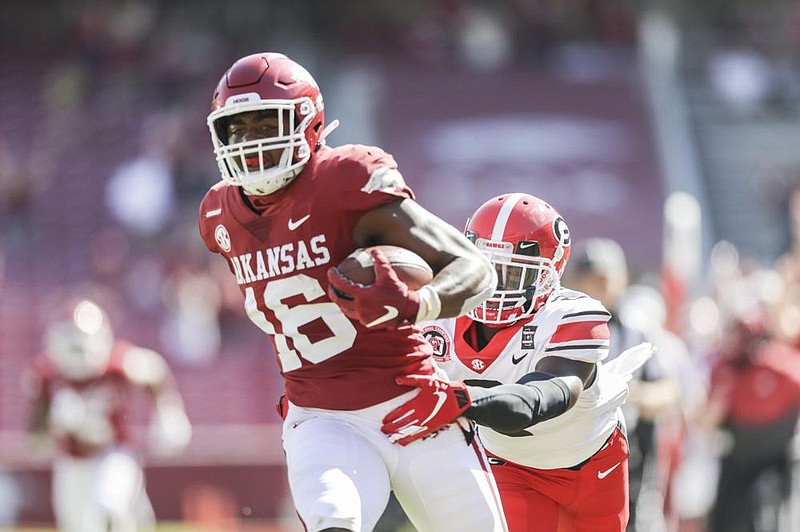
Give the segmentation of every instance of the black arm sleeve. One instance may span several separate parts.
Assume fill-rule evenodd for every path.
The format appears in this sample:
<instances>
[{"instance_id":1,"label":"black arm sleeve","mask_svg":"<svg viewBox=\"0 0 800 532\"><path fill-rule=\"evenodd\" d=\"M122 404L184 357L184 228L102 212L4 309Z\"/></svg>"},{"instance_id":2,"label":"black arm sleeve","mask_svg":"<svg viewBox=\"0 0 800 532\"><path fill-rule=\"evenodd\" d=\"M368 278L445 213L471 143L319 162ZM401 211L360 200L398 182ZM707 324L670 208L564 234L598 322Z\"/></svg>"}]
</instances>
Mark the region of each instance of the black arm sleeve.
<instances>
[{"instance_id":1,"label":"black arm sleeve","mask_svg":"<svg viewBox=\"0 0 800 532\"><path fill-rule=\"evenodd\" d=\"M502 384L489 388L478 386L467 386L472 400L470 408L463 415L479 424L504 434L513 435L537 423L559 416L568 410L572 399L570 389L563 381L548 374L536 372L521 379L524 383Z\"/></svg>"}]
</instances>

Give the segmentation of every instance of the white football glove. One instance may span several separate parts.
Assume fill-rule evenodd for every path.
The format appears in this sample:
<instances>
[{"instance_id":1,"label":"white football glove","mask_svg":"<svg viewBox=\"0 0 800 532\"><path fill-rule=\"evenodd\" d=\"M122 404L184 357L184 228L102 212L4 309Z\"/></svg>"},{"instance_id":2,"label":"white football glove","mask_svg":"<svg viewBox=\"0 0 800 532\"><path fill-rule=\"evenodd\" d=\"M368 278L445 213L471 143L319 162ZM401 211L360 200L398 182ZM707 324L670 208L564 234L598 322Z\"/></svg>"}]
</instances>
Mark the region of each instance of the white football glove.
<instances>
[{"instance_id":1,"label":"white football glove","mask_svg":"<svg viewBox=\"0 0 800 532\"><path fill-rule=\"evenodd\" d=\"M183 408L174 404L159 404L149 428L149 444L153 452L160 455L173 455L183 450L191 442L192 428L188 418Z\"/></svg>"}]
</instances>

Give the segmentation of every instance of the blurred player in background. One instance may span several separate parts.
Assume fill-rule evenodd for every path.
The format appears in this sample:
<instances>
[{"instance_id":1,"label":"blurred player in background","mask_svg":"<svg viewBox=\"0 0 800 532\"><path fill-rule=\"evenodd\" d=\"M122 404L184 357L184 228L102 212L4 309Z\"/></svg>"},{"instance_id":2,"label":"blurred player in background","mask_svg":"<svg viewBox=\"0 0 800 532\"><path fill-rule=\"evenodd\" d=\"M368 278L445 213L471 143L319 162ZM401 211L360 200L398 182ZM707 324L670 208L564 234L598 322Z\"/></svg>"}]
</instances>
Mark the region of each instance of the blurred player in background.
<instances>
[{"instance_id":1,"label":"blurred player in background","mask_svg":"<svg viewBox=\"0 0 800 532\"><path fill-rule=\"evenodd\" d=\"M717 485L717 496L710 514L707 529L711 532L779 532L797 530L797 515L796 454L800 416L800 350L776 337L766 326L766 318L758 310L729 317L724 336L712 357L709 399L703 421L708 429L717 431L720 436L720 470Z\"/></svg>"},{"instance_id":2,"label":"blurred player in background","mask_svg":"<svg viewBox=\"0 0 800 532\"><path fill-rule=\"evenodd\" d=\"M559 281L570 256L571 236L566 222L553 207L536 197L520 192L493 197L478 208L467 224L466 233L493 263L499 279L493 296L465 316L423 324L423 332L435 348L435 359L450 377L464 382L442 382L435 376L412 375L401 382L419 387L420 393L387 416L382 429L405 446L437 429L437 425L429 421L427 429L407 437L405 426L427 411L425 405L445 389L456 389L471 399L464 416L476 422L495 474L510 530L521 532L593 531L622 532L628 521L628 446L620 407L628 394L627 377L652 354L649 343L622 354L613 365L604 365L609 345L608 310L598 301L582 293L562 287Z\"/></svg>"},{"instance_id":3,"label":"blurred player in background","mask_svg":"<svg viewBox=\"0 0 800 532\"><path fill-rule=\"evenodd\" d=\"M430 347L415 322L459 315L472 309L490 294L495 280L489 262L461 233L418 205L391 155L377 147L358 145L327 147L324 139L337 123L325 127L324 101L316 82L303 67L280 53L260 53L241 58L223 75L215 91L208 123L223 180L209 189L199 209L199 230L210 251L223 255L244 296L246 311L253 322L270 337L285 384L283 439L292 499L307 531L372 531L393 492L416 528L423 532L478 530L485 532L506 530L495 486L481 448L457 426L438 423L443 429L434 437L408 449L393 445L380 430L381 418L415 393L410 386L398 384L395 377L412 374L431 375L437 370ZM348 282L334 267L358 247L389 243L413 250L430 264L435 274L433 281L419 290L408 289L381 253L373 254L377 280L369 287ZM431 412L452 419L468 405L464 403Z\"/></svg>"},{"instance_id":4,"label":"blurred player in background","mask_svg":"<svg viewBox=\"0 0 800 532\"><path fill-rule=\"evenodd\" d=\"M149 441L152 451L159 453L174 453L185 447L191 437L191 427L166 362L158 353L115 339L107 313L91 300L79 299L70 302L48 323L45 333L45 353L36 359L29 384L33 402L31 428L37 449L43 450L48 442L54 443L52 502L59 530L70 532L132 532L154 524L153 512L146 494L138 443L131 425L131 407L138 393L145 393L152 402Z\"/></svg>"}]
</instances>

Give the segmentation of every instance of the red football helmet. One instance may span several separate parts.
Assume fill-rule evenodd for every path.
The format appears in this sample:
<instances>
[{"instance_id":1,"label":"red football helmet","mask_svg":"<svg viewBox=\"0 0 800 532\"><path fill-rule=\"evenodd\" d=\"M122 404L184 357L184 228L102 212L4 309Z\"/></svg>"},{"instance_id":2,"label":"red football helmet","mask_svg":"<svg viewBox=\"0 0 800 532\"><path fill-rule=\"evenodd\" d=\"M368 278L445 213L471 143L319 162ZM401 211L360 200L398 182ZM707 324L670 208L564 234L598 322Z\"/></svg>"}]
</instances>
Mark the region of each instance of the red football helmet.
<instances>
[{"instance_id":1,"label":"red football helmet","mask_svg":"<svg viewBox=\"0 0 800 532\"><path fill-rule=\"evenodd\" d=\"M523 193L501 194L480 206L467 223L465 233L488 257L495 267L499 281L493 295L481 305L470 311L469 315L475 320L490 325L504 326L532 314L553 290L559 286L560 279L570 254L571 239L567 223L554 208L539 198Z\"/></svg>"},{"instance_id":2,"label":"red football helmet","mask_svg":"<svg viewBox=\"0 0 800 532\"><path fill-rule=\"evenodd\" d=\"M301 171L323 140L324 104L318 84L307 70L283 54L267 52L247 56L236 61L222 77L214 93L211 112L206 120L211 133L214 151L223 179L234 185L243 187L248 194L268 195L289 184ZM279 131L277 136L229 144L227 132L228 117L239 113L265 110L275 110L279 119ZM263 152L283 150L278 164L272 167ZM245 160L256 156L260 159L258 168L249 168Z\"/></svg>"}]
</instances>

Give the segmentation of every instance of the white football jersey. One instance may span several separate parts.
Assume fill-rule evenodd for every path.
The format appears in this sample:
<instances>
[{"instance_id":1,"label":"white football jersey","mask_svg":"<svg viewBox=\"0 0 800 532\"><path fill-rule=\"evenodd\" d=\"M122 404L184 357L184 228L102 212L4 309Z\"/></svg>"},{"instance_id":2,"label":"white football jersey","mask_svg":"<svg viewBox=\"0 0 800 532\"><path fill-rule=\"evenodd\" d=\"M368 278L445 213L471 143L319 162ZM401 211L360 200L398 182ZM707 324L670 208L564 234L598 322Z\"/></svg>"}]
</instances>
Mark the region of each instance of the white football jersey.
<instances>
[{"instance_id":1,"label":"white football jersey","mask_svg":"<svg viewBox=\"0 0 800 532\"><path fill-rule=\"evenodd\" d=\"M550 355L597 364L598 370L593 384L582 392L575 406L560 416L537 424L527 429L528 436L506 436L483 426L479 427L480 435L487 450L500 457L519 464L540 469L554 469L574 466L589 458L604 444L622 418L619 408L627 397L628 389L626 377L610 371L601 363L608 355L609 340L606 324L611 315L600 302L580 292L559 287L533 315L499 331L482 350L476 351L465 337L472 322L468 316L438 320L421 324L425 335L434 348L436 361L452 380L481 379L513 384L527 374L535 371L540 360Z\"/></svg>"}]
</instances>

